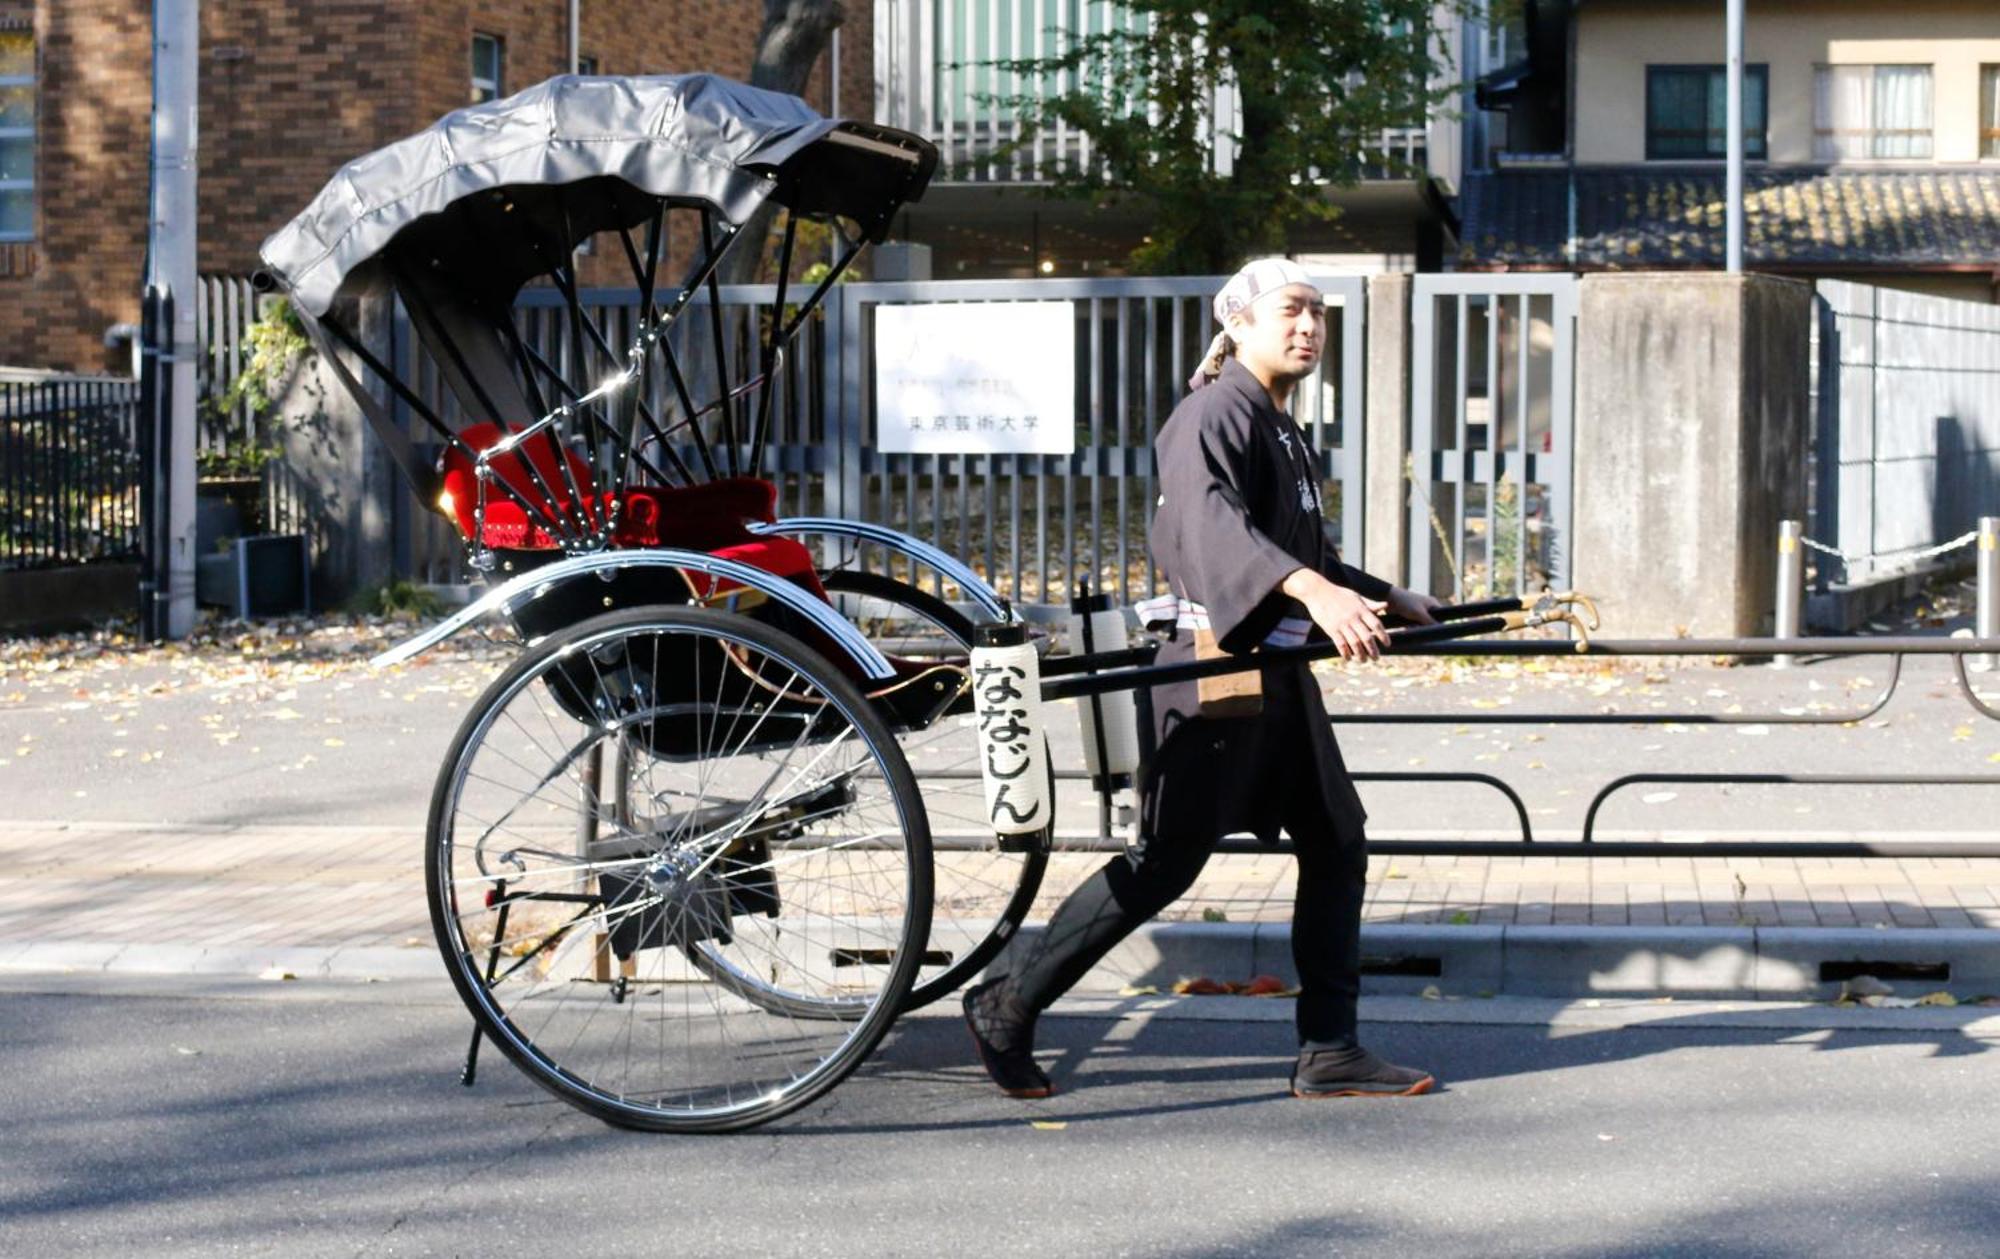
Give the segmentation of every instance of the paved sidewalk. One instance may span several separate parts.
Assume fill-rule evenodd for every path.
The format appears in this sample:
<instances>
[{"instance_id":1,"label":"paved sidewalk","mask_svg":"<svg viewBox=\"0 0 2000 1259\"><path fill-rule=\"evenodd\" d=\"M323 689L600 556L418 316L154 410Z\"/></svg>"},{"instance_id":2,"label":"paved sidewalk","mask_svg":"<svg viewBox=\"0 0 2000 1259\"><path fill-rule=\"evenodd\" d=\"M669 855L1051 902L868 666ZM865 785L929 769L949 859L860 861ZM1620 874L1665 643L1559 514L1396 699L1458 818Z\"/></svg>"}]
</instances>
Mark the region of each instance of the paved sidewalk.
<instances>
[{"instance_id":1,"label":"paved sidewalk","mask_svg":"<svg viewBox=\"0 0 2000 1259\"><path fill-rule=\"evenodd\" d=\"M513 652L472 638L409 665L377 672L363 661L409 627L370 623L223 628L199 643L148 649L111 639L0 641L0 966L17 969L56 957L118 969L262 969L258 958L339 956L398 973L436 973L424 895L422 827L436 767L473 698ZM1909 660L1892 699L1876 702L1892 673L1881 658L1828 659L1787 671L1692 661L1436 659L1325 669L1320 675L1349 766L1363 773L1491 773L1517 788L1538 839L1575 839L1599 789L1624 773L1918 770L1970 779L1956 786L1672 784L1619 792L1597 818L1600 839L1934 841L1993 839L2000 725L1966 702L1942 661ZM2000 859L1396 857L1373 861L1364 921L1383 930L1546 929L1954 929L1981 946L2000 921ZM1509 838L1518 832L1507 801L1480 783L1364 782L1375 838ZM1295 868L1285 852L1217 857L1167 921L1287 922ZM1058 853L1030 918L1042 918L1102 857ZM1076 721L1058 714L1050 730L1058 765L1082 760ZM1095 803L1081 790L1064 792L1059 826L1089 827ZM1882 630L1945 632L1955 622L1926 614ZM1974 679L1988 705L2000 704L2000 674ZM942 855L941 882L965 858Z\"/></svg>"},{"instance_id":2,"label":"paved sidewalk","mask_svg":"<svg viewBox=\"0 0 2000 1259\"><path fill-rule=\"evenodd\" d=\"M244 965L295 950L415 950L425 957L433 946L425 907L421 834L402 828L0 823L0 967L31 945L79 946L77 956L110 958L113 945L137 966L148 949L234 958ZM1364 920L1371 924L1954 928L2000 927L2000 859L1488 858L1396 856L1372 861ZM1190 896L1168 911L1167 920L1285 921L1289 919L1294 864L1284 852L1215 858ZM1103 858L1094 855L1057 855L1033 916L1040 918ZM940 857L940 875L949 880L955 857Z\"/></svg>"}]
</instances>

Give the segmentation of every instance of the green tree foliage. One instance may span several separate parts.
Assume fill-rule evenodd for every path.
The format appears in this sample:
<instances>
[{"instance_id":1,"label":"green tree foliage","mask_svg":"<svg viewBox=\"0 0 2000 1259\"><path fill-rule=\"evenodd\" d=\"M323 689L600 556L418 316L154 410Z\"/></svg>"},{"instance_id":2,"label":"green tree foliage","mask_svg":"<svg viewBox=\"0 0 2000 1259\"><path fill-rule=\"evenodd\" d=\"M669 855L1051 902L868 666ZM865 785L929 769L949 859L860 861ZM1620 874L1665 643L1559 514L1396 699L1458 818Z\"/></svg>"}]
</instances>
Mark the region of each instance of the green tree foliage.
<instances>
[{"instance_id":1,"label":"green tree foliage","mask_svg":"<svg viewBox=\"0 0 2000 1259\"><path fill-rule=\"evenodd\" d=\"M1399 162L1381 151L1382 129L1422 125L1431 107L1451 96L1452 57L1436 21L1442 7L1432 0L1121 0L1107 30L1068 34L1058 55L993 63L1031 81L1076 85L1063 93L1002 95L989 98L1018 117L1023 132L1003 153L1019 149L1059 123L1090 137L1089 160L1057 172L1056 191L1072 195L1132 194L1144 199L1155 216L1150 238L1130 258L1135 270L1156 273L1220 273L1252 256L1282 251L1290 228L1339 214L1325 191ZM1219 127L1215 102L1234 94L1241 104Z\"/></svg>"}]
</instances>

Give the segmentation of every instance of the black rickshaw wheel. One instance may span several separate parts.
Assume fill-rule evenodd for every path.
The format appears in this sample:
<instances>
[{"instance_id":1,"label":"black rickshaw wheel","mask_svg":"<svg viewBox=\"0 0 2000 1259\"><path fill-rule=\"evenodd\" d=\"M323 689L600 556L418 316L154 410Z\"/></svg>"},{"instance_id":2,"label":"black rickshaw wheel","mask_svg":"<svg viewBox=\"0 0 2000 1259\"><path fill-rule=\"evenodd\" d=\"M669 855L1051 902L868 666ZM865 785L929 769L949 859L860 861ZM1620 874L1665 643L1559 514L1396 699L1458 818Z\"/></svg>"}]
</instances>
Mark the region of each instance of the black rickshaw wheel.
<instances>
[{"instance_id":1,"label":"black rickshaw wheel","mask_svg":"<svg viewBox=\"0 0 2000 1259\"><path fill-rule=\"evenodd\" d=\"M915 774L932 833L935 868L931 931L922 966L904 1008L912 1011L951 993L972 979L998 955L1031 909L1049 863L1047 846L1039 844L1025 851L1002 849L986 818L974 730L969 714L944 716L922 730L897 731L897 742ZM974 622L934 593L882 574L837 569L821 576L830 597L881 650L899 654L941 649L963 660L972 646Z\"/></svg>"},{"instance_id":2,"label":"black rickshaw wheel","mask_svg":"<svg viewBox=\"0 0 2000 1259\"><path fill-rule=\"evenodd\" d=\"M848 677L791 635L748 618L710 609L663 606L604 614L534 643L476 701L449 749L435 789L427 834L426 875L434 931L454 984L484 1033L537 1084L582 1110L620 1127L710 1133L752 1127L799 1108L838 1084L879 1042L905 1003L927 938L932 894L930 837L917 784L886 725Z\"/></svg>"}]
</instances>

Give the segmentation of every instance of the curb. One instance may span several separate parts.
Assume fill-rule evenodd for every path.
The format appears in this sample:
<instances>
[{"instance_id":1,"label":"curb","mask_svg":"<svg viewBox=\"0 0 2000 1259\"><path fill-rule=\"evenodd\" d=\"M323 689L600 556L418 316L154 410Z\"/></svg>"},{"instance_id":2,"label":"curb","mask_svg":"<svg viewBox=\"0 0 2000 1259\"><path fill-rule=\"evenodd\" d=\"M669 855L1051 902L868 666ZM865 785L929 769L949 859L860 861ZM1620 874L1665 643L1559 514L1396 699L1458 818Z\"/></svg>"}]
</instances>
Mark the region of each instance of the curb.
<instances>
[{"instance_id":1,"label":"curb","mask_svg":"<svg viewBox=\"0 0 2000 1259\"><path fill-rule=\"evenodd\" d=\"M1382 924L1362 927L1363 993L1376 995L1517 996L1827 1000L1838 996L1843 982L1857 974L1871 974L1913 994L1945 989L1966 997L2000 992L2000 930L1944 928L1752 928ZM1122 942L1078 983L1075 992L1105 993L1142 985L1166 990L1178 979L1201 976L1230 982L1268 973L1290 985L1297 983L1287 924L1154 923ZM990 969L1003 974L1042 926L1025 926Z\"/></svg>"},{"instance_id":2,"label":"curb","mask_svg":"<svg viewBox=\"0 0 2000 1259\"><path fill-rule=\"evenodd\" d=\"M1363 993L1374 995L1589 997L1826 1000L1838 995L1843 981L1857 974L1872 974L1911 994L1947 989L1962 997L2000 993L2000 930L1901 928L1890 929L1421 925L1381 924L1362 927ZM0 972L255 976L281 971L297 978L371 980L443 978L434 949L377 947L251 948L168 944L0 939ZM1296 984L1288 924L1164 923L1148 925L1113 949L1074 987L1077 994L1114 994L1127 987L1150 986L1165 992L1179 979L1202 976L1231 982L1265 974ZM1044 927L1023 926L987 973L1003 973Z\"/></svg>"},{"instance_id":3,"label":"curb","mask_svg":"<svg viewBox=\"0 0 2000 1259\"><path fill-rule=\"evenodd\" d=\"M140 975L192 975L258 977L272 971L271 978L294 978L375 980L443 978L445 973L434 948L354 947L238 948L160 943L0 940L0 972L53 972Z\"/></svg>"}]
</instances>

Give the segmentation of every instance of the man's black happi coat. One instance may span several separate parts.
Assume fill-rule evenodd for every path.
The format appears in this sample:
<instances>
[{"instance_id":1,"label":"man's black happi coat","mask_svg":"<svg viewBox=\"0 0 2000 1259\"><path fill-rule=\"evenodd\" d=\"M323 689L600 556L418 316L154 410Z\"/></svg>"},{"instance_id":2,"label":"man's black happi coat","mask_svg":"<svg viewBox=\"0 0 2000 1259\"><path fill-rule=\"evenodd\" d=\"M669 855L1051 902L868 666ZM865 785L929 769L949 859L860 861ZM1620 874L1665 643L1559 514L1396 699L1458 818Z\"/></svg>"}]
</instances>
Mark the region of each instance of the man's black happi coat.
<instances>
[{"instance_id":1,"label":"man's black happi coat","mask_svg":"<svg viewBox=\"0 0 2000 1259\"><path fill-rule=\"evenodd\" d=\"M1307 617L1304 607L1276 589L1292 570L1307 566L1373 600L1386 598L1390 584L1342 563L1324 530L1316 457L1299 425L1275 407L1258 378L1232 358L1214 383L1188 394L1163 427L1155 445L1162 494L1152 530L1152 551L1178 597L1203 605L1217 640L1227 651L1246 652ZM1255 717L1201 718L1194 681L1157 687L1152 694L1159 749L1146 775L1146 828L1199 826L1216 835L1244 830L1274 839L1287 803L1316 788L1338 840L1359 843L1365 816L1330 730L1318 687L1306 665L1265 668L1263 713ZM1194 657L1193 632L1184 626L1161 651L1157 663L1180 662Z\"/></svg>"}]
</instances>

